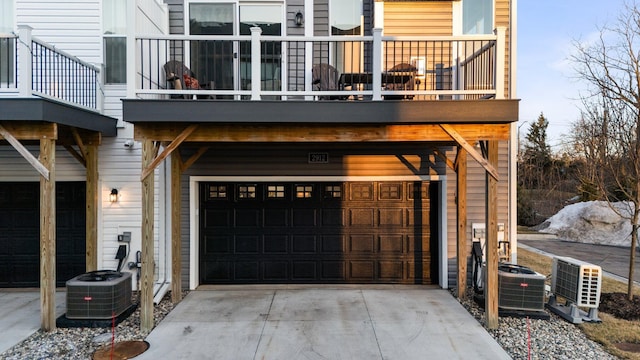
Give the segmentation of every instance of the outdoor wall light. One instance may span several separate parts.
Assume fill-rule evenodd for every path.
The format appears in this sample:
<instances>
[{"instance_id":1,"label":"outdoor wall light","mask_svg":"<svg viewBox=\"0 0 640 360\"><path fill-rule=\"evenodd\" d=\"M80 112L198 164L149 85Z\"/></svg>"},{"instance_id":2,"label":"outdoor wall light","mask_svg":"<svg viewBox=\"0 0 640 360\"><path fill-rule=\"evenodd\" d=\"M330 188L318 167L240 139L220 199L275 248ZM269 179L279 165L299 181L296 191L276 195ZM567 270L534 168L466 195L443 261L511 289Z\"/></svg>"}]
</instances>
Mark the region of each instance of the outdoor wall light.
<instances>
[{"instance_id":1,"label":"outdoor wall light","mask_svg":"<svg viewBox=\"0 0 640 360\"><path fill-rule=\"evenodd\" d=\"M298 11L295 15L294 22L296 26L302 26L304 23L304 17L302 12L300 11Z\"/></svg>"},{"instance_id":2,"label":"outdoor wall light","mask_svg":"<svg viewBox=\"0 0 640 360\"><path fill-rule=\"evenodd\" d=\"M113 188L110 193L109 198L111 203L114 203L118 201L118 190L114 188Z\"/></svg>"}]
</instances>

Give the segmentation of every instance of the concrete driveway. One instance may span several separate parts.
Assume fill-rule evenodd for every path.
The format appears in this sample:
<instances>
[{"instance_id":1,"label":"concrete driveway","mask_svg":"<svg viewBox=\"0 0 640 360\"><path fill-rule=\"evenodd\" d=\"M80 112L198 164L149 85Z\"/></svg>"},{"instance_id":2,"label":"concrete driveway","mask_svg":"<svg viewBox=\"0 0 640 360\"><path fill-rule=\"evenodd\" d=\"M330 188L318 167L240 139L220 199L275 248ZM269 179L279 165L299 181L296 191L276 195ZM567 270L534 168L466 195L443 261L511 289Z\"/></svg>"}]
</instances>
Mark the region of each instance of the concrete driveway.
<instances>
[{"instance_id":1,"label":"concrete driveway","mask_svg":"<svg viewBox=\"0 0 640 360\"><path fill-rule=\"evenodd\" d=\"M381 286L267 287L233 286L193 291L146 337L151 347L135 359L404 359L510 359L508 355L483 328L446 290L420 286Z\"/></svg>"},{"instance_id":2,"label":"concrete driveway","mask_svg":"<svg viewBox=\"0 0 640 360\"><path fill-rule=\"evenodd\" d=\"M4 289L0 291L0 334L0 354L27 338L40 329L40 294L39 289L23 290ZM66 291L56 291L56 317L62 315L66 310Z\"/></svg>"}]
</instances>

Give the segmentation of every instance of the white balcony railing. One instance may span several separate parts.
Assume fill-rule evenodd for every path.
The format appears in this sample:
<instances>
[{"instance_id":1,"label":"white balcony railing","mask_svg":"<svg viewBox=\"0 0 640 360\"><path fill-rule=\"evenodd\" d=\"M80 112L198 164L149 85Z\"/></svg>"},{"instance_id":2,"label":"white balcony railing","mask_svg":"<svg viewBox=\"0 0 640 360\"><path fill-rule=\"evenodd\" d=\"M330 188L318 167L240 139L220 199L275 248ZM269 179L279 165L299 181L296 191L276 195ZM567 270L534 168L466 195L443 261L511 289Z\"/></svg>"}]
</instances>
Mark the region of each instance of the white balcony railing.
<instances>
[{"instance_id":1,"label":"white balcony railing","mask_svg":"<svg viewBox=\"0 0 640 360\"><path fill-rule=\"evenodd\" d=\"M208 36L160 35L140 36L136 38L136 63L135 96L144 99L189 98L208 99L282 100L316 100L331 99L376 101L386 99L419 100L499 98L504 98L504 65L505 54L504 29L498 29L495 35L421 37L396 37L382 36L380 30L375 29L372 36L311 37L277 36L262 36L259 28L253 28L250 36Z\"/></svg>"},{"instance_id":2,"label":"white balcony railing","mask_svg":"<svg viewBox=\"0 0 640 360\"><path fill-rule=\"evenodd\" d=\"M100 69L44 42L32 37L30 26L19 26L19 31L17 35L4 36L0 35L0 96L23 97L40 97L49 99L94 111L101 111L103 94L100 85Z\"/></svg>"}]
</instances>

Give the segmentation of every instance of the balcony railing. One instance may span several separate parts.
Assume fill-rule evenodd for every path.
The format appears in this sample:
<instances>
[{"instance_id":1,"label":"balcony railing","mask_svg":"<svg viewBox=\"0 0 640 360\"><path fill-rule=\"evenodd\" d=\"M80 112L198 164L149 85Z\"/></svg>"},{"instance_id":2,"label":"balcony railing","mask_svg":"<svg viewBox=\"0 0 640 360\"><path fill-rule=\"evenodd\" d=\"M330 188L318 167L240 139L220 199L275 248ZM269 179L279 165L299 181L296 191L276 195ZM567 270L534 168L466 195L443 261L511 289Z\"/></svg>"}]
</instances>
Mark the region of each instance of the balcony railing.
<instances>
[{"instance_id":1,"label":"balcony railing","mask_svg":"<svg viewBox=\"0 0 640 360\"><path fill-rule=\"evenodd\" d=\"M18 35L4 36L0 35L0 95L20 97L43 97L94 111L101 111L103 93L100 88L100 69L44 42L32 37L30 26L20 26Z\"/></svg>"},{"instance_id":2,"label":"balcony railing","mask_svg":"<svg viewBox=\"0 0 640 360\"><path fill-rule=\"evenodd\" d=\"M259 28L253 28L251 36L189 36L177 35L141 36L136 38L136 78L127 81L136 84L135 93L137 98L150 99L183 98L192 99L309 100L340 99L345 100L421 100L503 98L504 94L504 67L496 64L504 64L504 29L498 29L494 35L420 37L396 37L382 36L380 30L375 29L372 36L309 37L283 36L262 36Z\"/></svg>"}]
</instances>

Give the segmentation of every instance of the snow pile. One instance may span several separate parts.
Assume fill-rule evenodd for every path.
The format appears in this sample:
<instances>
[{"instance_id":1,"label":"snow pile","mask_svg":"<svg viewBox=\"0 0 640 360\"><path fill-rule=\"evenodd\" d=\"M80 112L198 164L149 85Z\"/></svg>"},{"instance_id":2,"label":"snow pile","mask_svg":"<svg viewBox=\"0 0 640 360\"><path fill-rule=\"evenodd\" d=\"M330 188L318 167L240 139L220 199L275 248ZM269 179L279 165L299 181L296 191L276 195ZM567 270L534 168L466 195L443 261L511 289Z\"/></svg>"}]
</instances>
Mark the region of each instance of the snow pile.
<instances>
[{"instance_id":1,"label":"snow pile","mask_svg":"<svg viewBox=\"0 0 640 360\"><path fill-rule=\"evenodd\" d=\"M540 232L554 234L564 240L586 243L630 247L632 227L629 220L633 204L628 202L609 203L601 201L591 201L568 205L556 214L537 227Z\"/></svg>"}]
</instances>

